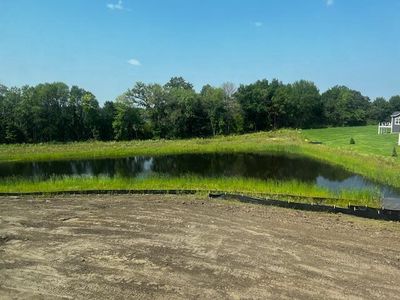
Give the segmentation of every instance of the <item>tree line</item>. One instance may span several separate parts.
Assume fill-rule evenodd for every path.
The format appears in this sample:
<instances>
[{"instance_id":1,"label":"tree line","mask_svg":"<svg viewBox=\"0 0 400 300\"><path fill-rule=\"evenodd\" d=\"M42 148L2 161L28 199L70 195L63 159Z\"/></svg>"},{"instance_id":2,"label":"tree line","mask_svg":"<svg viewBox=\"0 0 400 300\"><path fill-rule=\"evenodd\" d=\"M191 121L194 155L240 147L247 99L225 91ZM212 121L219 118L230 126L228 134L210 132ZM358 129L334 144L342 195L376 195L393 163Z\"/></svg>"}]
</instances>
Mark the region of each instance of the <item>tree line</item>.
<instances>
[{"instance_id":1,"label":"tree line","mask_svg":"<svg viewBox=\"0 0 400 300\"><path fill-rule=\"evenodd\" d=\"M56 141L60 142L94 140L121 140L163 138L169 139L225 135L283 128L312 128L332 126L354 126L388 120L391 113L400 110L400 95L394 96L387 100L379 97L373 101L359 92L344 86L334 86L322 94L313 82L302 80L289 84L285 84L278 80L262 80L236 88L233 83L226 83L219 87L206 85L197 93L192 84L180 77L174 77L164 85L138 82L130 89L112 101L107 101L101 106L95 96L91 92L76 86L69 87L61 82L40 84L36 86L10 87L0 85L0 143L32 143Z\"/></svg>"}]
</instances>

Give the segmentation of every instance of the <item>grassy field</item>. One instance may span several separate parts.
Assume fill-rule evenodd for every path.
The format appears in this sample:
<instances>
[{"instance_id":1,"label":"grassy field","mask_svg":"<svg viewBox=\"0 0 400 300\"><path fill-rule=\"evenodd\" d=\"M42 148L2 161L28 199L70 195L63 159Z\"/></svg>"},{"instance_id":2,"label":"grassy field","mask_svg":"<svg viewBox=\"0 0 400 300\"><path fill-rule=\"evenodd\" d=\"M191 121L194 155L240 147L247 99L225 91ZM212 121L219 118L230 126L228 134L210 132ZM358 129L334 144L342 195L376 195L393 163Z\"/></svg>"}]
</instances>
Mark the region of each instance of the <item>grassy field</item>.
<instances>
[{"instance_id":1,"label":"grassy field","mask_svg":"<svg viewBox=\"0 0 400 300\"><path fill-rule=\"evenodd\" d=\"M283 131L265 132L251 134L203 139L199 138L186 140L154 140L119 142L85 142L61 144L36 144L0 145L0 162L15 161L41 161L56 160L109 158L124 157L138 155L161 155L187 153L247 152L285 151L292 152L296 152L299 145L303 143L302 138L298 131L290 130L281 130Z\"/></svg>"},{"instance_id":2,"label":"grassy field","mask_svg":"<svg viewBox=\"0 0 400 300\"><path fill-rule=\"evenodd\" d=\"M199 138L186 140L154 140L119 142L91 142L61 143L29 144L0 145L0 162L21 161L36 161L84 159L112 158L139 155L160 155L185 153L244 152L260 153L272 151L305 154L315 152L324 160L324 153L319 153L321 148L328 151L334 149L343 151L348 154L371 155L382 158L387 158L396 163L400 160L391 158L393 147L399 148L397 144L398 135L378 135L376 126L364 126L362 127L349 127L303 130L282 130L241 135L203 139ZM324 145L310 145L310 141L322 142ZM350 138L355 139L355 144L350 146Z\"/></svg>"},{"instance_id":3,"label":"grassy field","mask_svg":"<svg viewBox=\"0 0 400 300\"><path fill-rule=\"evenodd\" d=\"M377 135L377 126L365 126L361 127L349 127L318 129L302 130L301 135L307 143L311 142L321 142L323 145L314 145L315 147L308 145L304 147L303 154L335 164L339 165L348 170L379 182L388 184L396 187L400 187L400 159L397 157L392 157L393 147L399 153L400 148L397 144L398 135L393 135L389 134L381 135ZM351 137L355 140L355 144L350 144Z\"/></svg>"},{"instance_id":4,"label":"grassy field","mask_svg":"<svg viewBox=\"0 0 400 300\"><path fill-rule=\"evenodd\" d=\"M378 135L376 126L347 128L334 128L310 130L283 130L242 135L204 139L177 140L173 141L165 140L136 141L124 142L94 142L59 144L17 145L0 145L0 162L21 161L34 161L107 158L140 155L159 155L189 153L229 153L233 152L252 153L281 152L306 156L340 166L350 171L382 183L400 187L400 159L391 156L393 147L396 145L397 135ZM38 190L49 191L58 189L57 184L67 188L74 183L64 178L54 182L30 182L15 179L11 182L0 182L0 191L29 191ZM198 178L188 181L191 189L214 189L232 191L226 184L222 184L216 179L205 179ZM156 181L148 181L145 186L149 189L163 186L173 189L177 189L185 186L185 181L173 179L169 182L164 178ZM112 188L116 181L101 179L84 179L78 189L99 189L104 181L107 188ZM293 193L311 196L319 196L311 186L304 186L300 189L294 189ZM130 188L137 183L120 180L117 188ZM251 191L251 185L258 185L253 181L244 186L234 191ZM354 146L349 143L351 136L355 141ZM319 141L323 144L311 144L310 141ZM269 192L262 189L256 192ZM276 186L272 192L277 192Z\"/></svg>"},{"instance_id":5,"label":"grassy field","mask_svg":"<svg viewBox=\"0 0 400 300\"><path fill-rule=\"evenodd\" d=\"M397 134L389 134L377 135L377 126L364 126L362 127L349 127L333 128L319 129L305 130L302 132L304 137L312 141L319 141L329 147L367 154L379 155L387 157L392 155L393 146L397 148L398 136ZM353 138L356 144L350 145L350 138Z\"/></svg>"}]
</instances>

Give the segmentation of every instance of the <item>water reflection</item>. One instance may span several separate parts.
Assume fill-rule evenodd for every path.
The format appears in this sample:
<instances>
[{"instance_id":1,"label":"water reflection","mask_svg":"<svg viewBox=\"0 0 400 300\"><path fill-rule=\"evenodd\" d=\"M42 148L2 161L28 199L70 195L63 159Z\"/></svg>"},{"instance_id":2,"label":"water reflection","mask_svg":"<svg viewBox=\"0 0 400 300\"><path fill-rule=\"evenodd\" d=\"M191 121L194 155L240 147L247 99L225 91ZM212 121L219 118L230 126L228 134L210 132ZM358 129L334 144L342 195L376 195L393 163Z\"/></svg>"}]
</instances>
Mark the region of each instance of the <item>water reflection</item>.
<instances>
[{"instance_id":1,"label":"water reflection","mask_svg":"<svg viewBox=\"0 0 400 300\"><path fill-rule=\"evenodd\" d=\"M140 178L155 174L160 174L172 176L193 175L210 177L233 176L266 180L298 180L304 182L313 183L337 191L344 188L354 188L361 189L370 188L379 189L385 197L400 198L400 192L393 188L375 183L360 176L355 175L341 168L303 157L286 155L264 154L186 154L152 157L146 157L142 156L114 159L63 161L16 163L8 163L0 164L0 178L14 176L33 179L45 179L55 176L98 176Z\"/></svg>"}]
</instances>

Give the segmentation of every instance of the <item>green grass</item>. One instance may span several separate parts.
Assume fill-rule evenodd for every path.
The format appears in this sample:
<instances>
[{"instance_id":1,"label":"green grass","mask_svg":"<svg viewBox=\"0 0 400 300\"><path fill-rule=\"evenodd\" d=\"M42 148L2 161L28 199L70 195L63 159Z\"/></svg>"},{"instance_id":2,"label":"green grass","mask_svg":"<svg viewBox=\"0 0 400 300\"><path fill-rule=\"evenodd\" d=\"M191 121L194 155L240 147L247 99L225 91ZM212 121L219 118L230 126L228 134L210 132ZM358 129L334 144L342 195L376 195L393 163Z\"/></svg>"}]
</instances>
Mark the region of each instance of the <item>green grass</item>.
<instances>
[{"instance_id":1,"label":"green grass","mask_svg":"<svg viewBox=\"0 0 400 300\"><path fill-rule=\"evenodd\" d=\"M213 138L203 139L199 138L186 140L158 140L115 142L89 142L63 143L31 144L0 145L0 162L21 161L38 161L84 159L112 158L139 155L161 155L187 153L242 152L267 152L271 151L307 154L313 152L323 155L319 150L320 145L310 145L306 141L319 141L324 143L325 148L342 150L349 154L373 155L379 157L390 159L393 147L397 145L397 135L377 135L377 126L365 126L363 127L348 127L306 130L282 130L250 134L229 136L225 137L221 136ZM356 140L355 146L349 143L351 136ZM399 162L399 160L393 159L391 160Z\"/></svg>"},{"instance_id":2,"label":"green grass","mask_svg":"<svg viewBox=\"0 0 400 300\"><path fill-rule=\"evenodd\" d=\"M293 130L282 130L273 132L265 132L250 134L225 137L221 136L213 138L204 139L200 138L184 140L152 140L120 142L82 142L61 144L28 144L0 145L0 162L21 161L40 161L59 160L113 158L140 155L160 155L190 153L256 152L279 151L284 151L292 147L296 147L303 142L298 132Z\"/></svg>"},{"instance_id":3,"label":"green grass","mask_svg":"<svg viewBox=\"0 0 400 300\"><path fill-rule=\"evenodd\" d=\"M367 205L373 207L380 207L380 196L378 191L372 190L344 190L339 193L335 193L325 188L293 180L291 181L266 181L254 179L236 178L208 178L192 176L187 176L174 178L159 176L152 177L139 179L129 178L89 177L57 177L42 181L37 181L14 178L3 180L0 185L0 192L17 192L21 193L36 192L42 192L46 193L57 192L96 190L193 190L200 192L221 191L233 193L242 193L250 195L268 195L280 199L285 198L308 203L315 202L314 197L319 198L327 198L323 203L346 207L350 203L354 205Z\"/></svg>"},{"instance_id":4,"label":"green grass","mask_svg":"<svg viewBox=\"0 0 400 300\"><path fill-rule=\"evenodd\" d=\"M398 135L393 135L389 134L381 135L377 135L377 126L365 126L363 127L348 127L320 129L305 130L301 133L306 142L313 141L318 141L324 143L321 145L309 145L303 148L303 154L341 166L350 171L374 180L381 183L388 184L395 187L400 187L400 159L397 157L391 157L392 151L394 146L399 151L397 144ZM355 140L355 144L351 146L350 141L351 136Z\"/></svg>"},{"instance_id":5,"label":"green grass","mask_svg":"<svg viewBox=\"0 0 400 300\"><path fill-rule=\"evenodd\" d=\"M391 155L394 146L397 147L398 139L398 134L389 134L377 135L377 126L363 126L361 127L347 127L333 128L319 129L303 130L303 135L311 141L319 141L329 147L336 148L343 150L367 154L377 155L387 157ZM355 145L350 145L350 140L352 137L355 141Z\"/></svg>"}]
</instances>

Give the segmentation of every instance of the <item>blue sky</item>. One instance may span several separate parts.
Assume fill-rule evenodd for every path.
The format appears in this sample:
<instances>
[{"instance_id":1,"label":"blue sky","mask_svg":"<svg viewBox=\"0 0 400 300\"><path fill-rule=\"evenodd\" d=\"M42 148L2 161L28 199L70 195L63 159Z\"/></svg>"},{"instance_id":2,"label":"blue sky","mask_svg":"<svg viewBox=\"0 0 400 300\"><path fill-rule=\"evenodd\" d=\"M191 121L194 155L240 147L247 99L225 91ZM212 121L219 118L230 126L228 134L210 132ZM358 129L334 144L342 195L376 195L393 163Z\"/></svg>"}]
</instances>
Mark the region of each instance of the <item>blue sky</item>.
<instances>
[{"instance_id":1,"label":"blue sky","mask_svg":"<svg viewBox=\"0 0 400 300\"><path fill-rule=\"evenodd\" d=\"M132 86L137 81L165 83L171 76L182 76L195 85L196 89L207 83L218 86L227 80L236 83L249 83L262 78L277 78L285 82L292 82L299 79L312 80L323 91L336 84L343 84L360 91L371 98L379 96L389 97L400 93L400 0L122 0L0 0L0 83L10 86L32 85L42 82L62 81L70 85L78 85L93 92L101 102L111 100Z\"/></svg>"}]
</instances>

